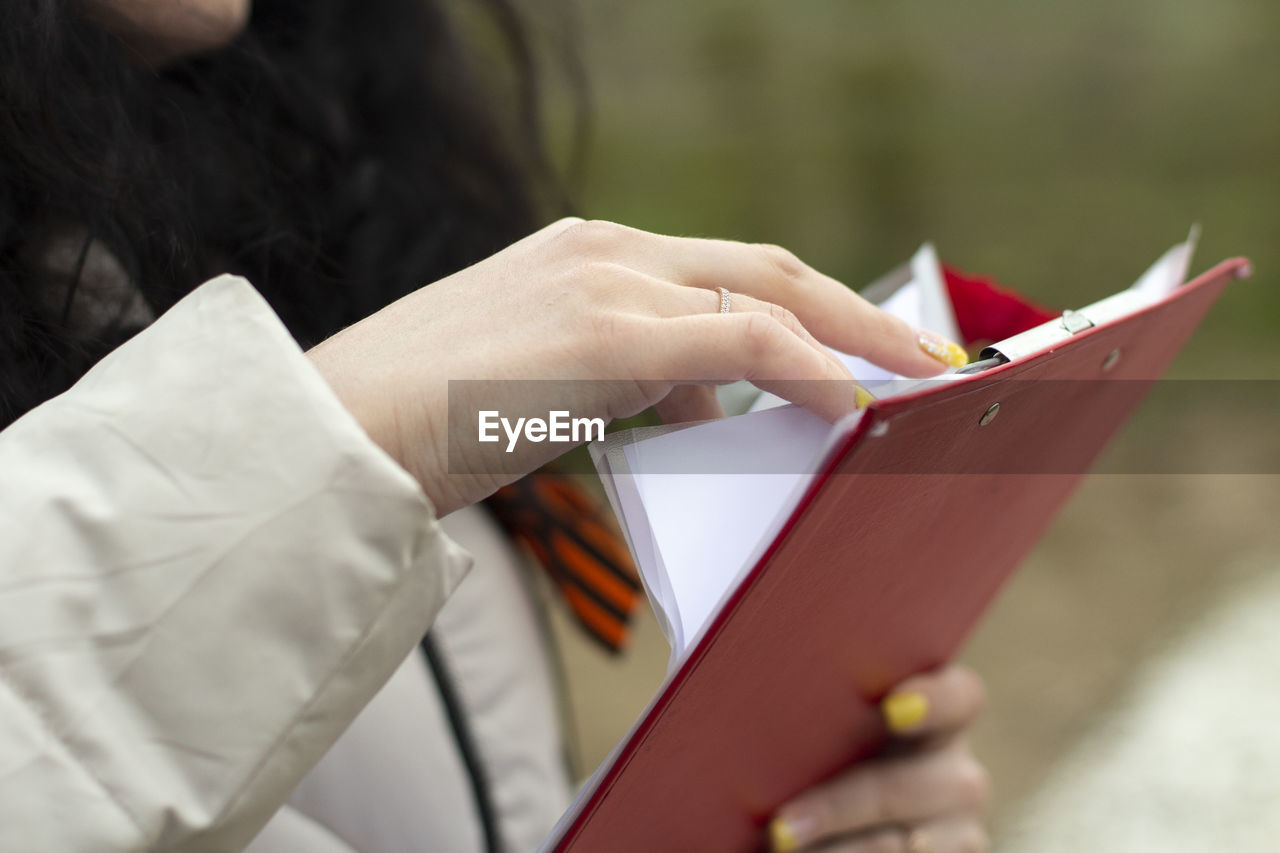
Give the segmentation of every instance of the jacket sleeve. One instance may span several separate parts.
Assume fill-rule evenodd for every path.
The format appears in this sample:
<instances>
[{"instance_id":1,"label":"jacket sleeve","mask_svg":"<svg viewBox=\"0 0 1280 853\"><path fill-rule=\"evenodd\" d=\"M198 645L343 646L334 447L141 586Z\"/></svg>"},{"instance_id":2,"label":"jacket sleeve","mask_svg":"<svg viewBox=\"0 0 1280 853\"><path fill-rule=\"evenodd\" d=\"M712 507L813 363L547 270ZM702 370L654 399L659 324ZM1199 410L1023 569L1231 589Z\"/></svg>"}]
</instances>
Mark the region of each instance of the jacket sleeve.
<instances>
[{"instance_id":1,"label":"jacket sleeve","mask_svg":"<svg viewBox=\"0 0 1280 853\"><path fill-rule=\"evenodd\" d=\"M0 849L10 851L240 850L416 644L471 563L469 556L444 535L415 481L365 436L257 293L245 281L225 276L206 284L94 368L73 389L41 406L0 433Z\"/></svg>"}]
</instances>

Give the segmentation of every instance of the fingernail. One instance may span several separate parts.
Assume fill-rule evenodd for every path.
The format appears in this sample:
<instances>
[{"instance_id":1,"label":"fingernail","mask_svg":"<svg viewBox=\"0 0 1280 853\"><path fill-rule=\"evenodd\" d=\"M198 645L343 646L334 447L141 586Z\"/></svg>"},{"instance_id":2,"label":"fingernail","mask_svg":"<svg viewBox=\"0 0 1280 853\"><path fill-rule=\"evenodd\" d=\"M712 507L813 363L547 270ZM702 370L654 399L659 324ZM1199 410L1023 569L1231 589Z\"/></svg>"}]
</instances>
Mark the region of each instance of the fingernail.
<instances>
[{"instance_id":1,"label":"fingernail","mask_svg":"<svg viewBox=\"0 0 1280 853\"><path fill-rule=\"evenodd\" d=\"M962 346L948 339L929 330L917 329L917 336L918 344L921 350L936 360L954 368L964 367L968 362L968 355Z\"/></svg>"},{"instance_id":2,"label":"fingernail","mask_svg":"<svg viewBox=\"0 0 1280 853\"><path fill-rule=\"evenodd\" d=\"M864 409L877 399L876 397L863 387L859 385L855 385L855 404L857 409Z\"/></svg>"},{"instance_id":3,"label":"fingernail","mask_svg":"<svg viewBox=\"0 0 1280 853\"><path fill-rule=\"evenodd\" d=\"M893 733L906 734L914 730L925 721L929 712L929 701L924 694L914 691L904 691L892 694L882 701L881 710L888 727Z\"/></svg>"},{"instance_id":4,"label":"fingernail","mask_svg":"<svg viewBox=\"0 0 1280 853\"><path fill-rule=\"evenodd\" d=\"M816 826L816 820L810 816L793 816L786 818L775 818L770 824L769 831L772 850L781 853L788 851L794 851L813 837Z\"/></svg>"}]
</instances>

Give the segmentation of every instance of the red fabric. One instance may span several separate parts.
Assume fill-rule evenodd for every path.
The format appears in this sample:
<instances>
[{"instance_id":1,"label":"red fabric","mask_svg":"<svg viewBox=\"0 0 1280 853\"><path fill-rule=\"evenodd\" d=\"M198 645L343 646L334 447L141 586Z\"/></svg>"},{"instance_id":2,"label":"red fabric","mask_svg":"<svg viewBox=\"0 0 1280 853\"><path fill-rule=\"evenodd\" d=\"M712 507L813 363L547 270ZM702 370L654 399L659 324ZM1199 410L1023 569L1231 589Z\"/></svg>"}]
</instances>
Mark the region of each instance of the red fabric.
<instances>
[{"instance_id":1,"label":"red fabric","mask_svg":"<svg viewBox=\"0 0 1280 853\"><path fill-rule=\"evenodd\" d=\"M961 335L966 346L1001 340L1053 319L1060 314L1025 299L1014 292L1001 287L989 278L967 275L949 267L944 267L945 281Z\"/></svg>"}]
</instances>

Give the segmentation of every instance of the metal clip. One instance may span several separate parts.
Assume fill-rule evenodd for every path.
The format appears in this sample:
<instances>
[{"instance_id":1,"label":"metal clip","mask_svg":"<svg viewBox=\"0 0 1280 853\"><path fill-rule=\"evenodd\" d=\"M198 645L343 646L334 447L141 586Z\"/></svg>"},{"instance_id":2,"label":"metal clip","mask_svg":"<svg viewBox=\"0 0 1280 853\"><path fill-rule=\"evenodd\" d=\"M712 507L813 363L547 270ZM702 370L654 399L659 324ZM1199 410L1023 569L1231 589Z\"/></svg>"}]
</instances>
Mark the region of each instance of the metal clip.
<instances>
[{"instance_id":1,"label":"metal clip","mask_svg":"<svg viewBox=\"0 0 1280 853\"><path fill-rule=\"evenodd\" d=\"M1067 309L1063 311L1062 318L1062 324L1065 329L1073 335L1085 330L1094 326L1094 323L1081 313Z\"/></svg>"}]
</instances>

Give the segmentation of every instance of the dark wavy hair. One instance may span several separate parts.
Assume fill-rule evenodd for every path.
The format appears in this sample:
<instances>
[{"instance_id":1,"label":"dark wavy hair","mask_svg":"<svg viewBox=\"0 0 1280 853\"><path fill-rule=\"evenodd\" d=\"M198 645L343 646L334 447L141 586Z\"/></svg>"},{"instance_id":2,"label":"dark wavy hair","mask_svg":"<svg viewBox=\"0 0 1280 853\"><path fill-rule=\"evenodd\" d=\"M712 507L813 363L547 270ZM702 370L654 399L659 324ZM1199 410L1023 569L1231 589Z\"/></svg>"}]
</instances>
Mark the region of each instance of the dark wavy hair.
<instances>
[{"instance_id":1,"label":"dark wavy hair","mask_svg":"<svg viewBox=\"0 0 1280 853\"><path fill-rule=\"evenodd\" d=\"M140 327L120 293L94 286L90 270L106 256L154 316L213 274L244 274L264 294L302 345L315 343L409 291L474 262L531 231L541 219L565 212L557 181L541 145L532 50L519 17L507 0L484 0L484 30L516 82L503 110L494 109L493 82L459 33L463 25L439 5L419 0L256 0L248 30L226 49L152 70L136 62L118 40L76 14L75 0L5 0L0 5L0 427L71 384L100 357ZM89 307L99 316L91 328L74 320Z\"/></svg>"}]
</instances>

